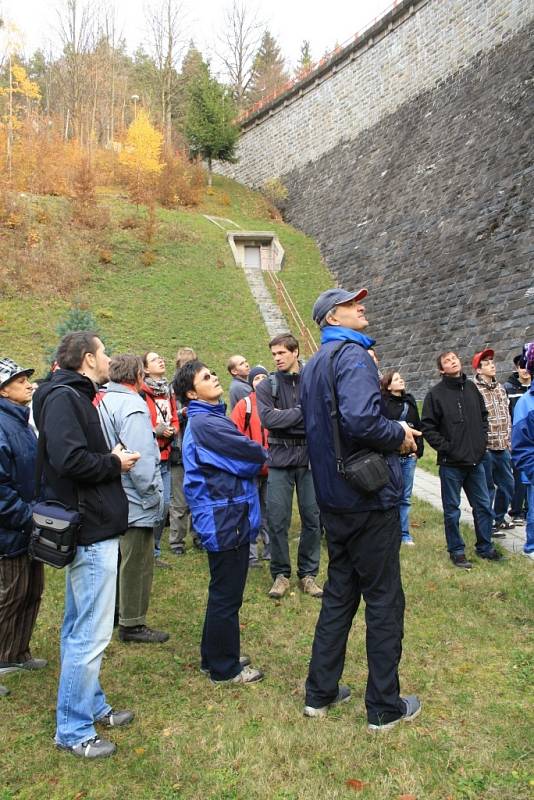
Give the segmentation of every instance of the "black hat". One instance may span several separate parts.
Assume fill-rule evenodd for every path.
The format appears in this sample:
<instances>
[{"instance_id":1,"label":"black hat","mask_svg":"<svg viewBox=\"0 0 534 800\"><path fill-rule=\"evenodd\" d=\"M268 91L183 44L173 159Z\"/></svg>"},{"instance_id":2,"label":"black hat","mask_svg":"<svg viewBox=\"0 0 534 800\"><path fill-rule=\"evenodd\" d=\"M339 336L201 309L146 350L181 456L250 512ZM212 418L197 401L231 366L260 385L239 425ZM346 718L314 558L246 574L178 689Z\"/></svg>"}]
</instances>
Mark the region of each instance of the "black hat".
<instances>
[{"instance_id":1,"label":"black hat","mask_svg":"<svg viewBox=\"0 0 534 800\"><path fill-rule=\"evenodd\" d=\"M269 374L266 368L261 365L256 366L252 367L249 373L248 377L248 381L251 387L253 387L253 383L254 379L257 375L262 374L268 376Z\"/></svg>"}]
</instances>

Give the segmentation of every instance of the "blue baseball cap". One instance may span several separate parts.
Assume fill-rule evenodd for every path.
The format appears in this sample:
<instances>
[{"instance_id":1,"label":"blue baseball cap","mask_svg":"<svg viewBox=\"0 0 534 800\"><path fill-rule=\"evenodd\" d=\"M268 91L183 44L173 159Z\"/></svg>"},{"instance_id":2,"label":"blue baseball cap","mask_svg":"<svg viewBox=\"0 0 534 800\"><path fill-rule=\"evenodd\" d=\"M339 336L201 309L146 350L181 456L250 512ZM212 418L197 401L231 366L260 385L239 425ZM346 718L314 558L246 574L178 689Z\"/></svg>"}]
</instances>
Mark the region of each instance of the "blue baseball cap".
<instances>
[{"instance_id":1,"label":"blue baseball cap","mask_svg":"<svg viewBox=\"0 0 534 800\"><path fill-rule=\"evenodd\" d=\"M334 288L325 291L316 299L312 312L312 318L318 325L323 321L327 313L335 306L354 300L359 301L365 298L369 292L364 288L352 292L339 288Z\"/></svg>"}]
</instances>

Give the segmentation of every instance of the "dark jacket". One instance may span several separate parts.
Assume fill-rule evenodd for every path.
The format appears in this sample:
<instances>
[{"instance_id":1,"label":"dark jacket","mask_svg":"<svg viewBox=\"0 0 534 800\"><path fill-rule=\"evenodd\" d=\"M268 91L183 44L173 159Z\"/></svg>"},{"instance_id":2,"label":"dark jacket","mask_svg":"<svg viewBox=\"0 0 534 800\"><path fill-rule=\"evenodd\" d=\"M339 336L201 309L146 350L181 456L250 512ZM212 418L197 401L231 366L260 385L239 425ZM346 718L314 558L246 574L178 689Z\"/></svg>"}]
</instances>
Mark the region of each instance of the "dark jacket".
<instances>
[{"instance_id":1,"label":"dark jacket","mask_svg":"<svg viewBox=\"0 0 534 800\"><path fill-rule=\"evenodd\" d=\"M473 466L481 462L487 447L488 425L488 416L483 397L474 384L463 374L459 377L443 376L441 381L430 389L424 400L421 421L424 437L437 452L437 463L441 465L459 467Z\"/></svg>"},{"instance_id":2,"label":"dark jacket","mask_svg":"<svg viewBox=\"0 0 534 800\"><path fill-rule=\"evenodd\" d=\"M121 467L119 458L111 454L102 431L98 413L92 402L96 394L94 385L90 379L70 370L57 370L50 380L40 386L34 395L33 408L35 420L40 436L45 436L44 484L42 493L46 499L54 499L71 508L78 508L80 498L83 502L83 520L78 541L78 545L86 545L111 538L124 532L128 526L128 503L121 481ZM52 389L56 384L65 384L75 390L64 388ZM43 404L50 394L44 410L44 420L40 418Z\"/></svg>"},{"instance_id":3,"label":"dark jacket","mask_svg":"<svg viewBox=\"0 0 534 800\"><path fill-rule=\"evenodd\" d=\"M404 393L400 396L396 396L388 392L383 394L384 412L389 419L395 420L399 420L401 416L412 427L416 430L421 431L421 422L416 400L410 393ZM421 458L424 451L424 444L423 437L421 436L416 439L417 447L416 458ZM404 405L407 404L407 414L403 416Z\"/></svg>"},{"instance_id":4,"label":"dark jacket","mask_svg":"<svg viewBox=\"0 0 534 800\"><path fill-rule=\"evenodd\" d=\"M276 468L308 467L309 459L304 423L299 398L301 373L289 373L278 371L270 374L269 379L261 381L256 388L257 408L262 425L269 430L269 447L267 464ZM273 382L277 391L273 393Z\"/></svg>"},{"instance_id":5,"label":"dark jacket","mask_svg":"<svg viewBox=\"0 0 534 800\"><path fill-rule=\"evenodd\" d=\"M4 398L0 398L0 557L15 557L21 555L27 551L31 529L32 502L34 494L35 463L37 447L37 439L34 432L28 425L30 409L14 403Z\"/></svg>"},{"instance_id":6,"label":"dark jacket","mask_svg":"<svg viewBox=\"0 0 534 800\"><path fill-rule=\"evenodd\" d=\"M513 372L504 384L504 388L508 396L510 413L511 418L513 419L514 408L517 402L522 395L529 391L530 385L525 385L520 382L518 372Z\"/></svg>"},{"instance_id":7,"label":"dark jacket","mask_svg":"<svg viewBox=\"0 0 534 800\"><path fill-rule=\"evenodd\" d=\"M199 401L191 401L188 406L188 422L183 438L184 494L191 512L194 529L199 535L205 549L209 551L226 551L256 539L261 519L258 491L254 479L263 465L266 455L261 446L240 433L233 421L225 416L226 406L222 403L215 405Z\"/></svg>"},{"instance_id":8,"label":"dark jacket","mask_svg":"<svg viewBox=\"0 0 534 800\"><path fill-rule=\"evenodd\" d=\"M386 510L400 504L402 477L397 451L405 437L403 426L384 417L377 368L364 347L352 341L338 352L333 358L334 376L340 419L340 428L344 457L361 449L367 448L382 452L386 457L390 471L390 481L385 488L371 496L360 495L337 472L331 417L330 354L339 342L335 341L323 345L304 367L301 382L301 399L317 501L321 510L333 513L362 512L373 510ZM267 382L263 380L258 389Z\"/></svg>"},{"instance_id":9,"label":"dark jacket","mask_svg":"<svg viewBox=\"0 0 534 800\"><path fill-rule=\"evenodd\" d=\"M252 392L252 388L247 379L238 376L234 376L230 384L229 391L229 396L230 410L233 410L237 403L246 396Z\"/></svg>"}]
</instances>

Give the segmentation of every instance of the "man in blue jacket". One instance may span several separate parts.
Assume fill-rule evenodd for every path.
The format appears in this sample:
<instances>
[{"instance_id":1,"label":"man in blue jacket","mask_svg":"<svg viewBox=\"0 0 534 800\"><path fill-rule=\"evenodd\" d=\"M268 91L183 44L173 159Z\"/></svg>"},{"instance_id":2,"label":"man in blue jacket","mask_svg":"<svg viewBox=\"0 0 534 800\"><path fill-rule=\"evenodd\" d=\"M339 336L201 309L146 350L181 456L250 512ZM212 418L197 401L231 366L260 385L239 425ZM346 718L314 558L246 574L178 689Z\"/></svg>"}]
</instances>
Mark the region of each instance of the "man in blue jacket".
<instances>
[{"instance_id":1,"label":"man in blue jacket","mask_svg":"<svg viewBox=\"0 0 534 800\"><path fill-rule=\"evenodd\" d=\"M240 655L239 611L242 603L249 562L249 543L256 540L261 520L258 491L254 480L267 458L262 446L240 433L233 421L225 417L226 407L221 401L223 390L217 377L201 361L190 361L179 370L174 381L178 401L187 406L188 423L183 440L182 453L185 473L184 493L192 515L193 525L207 553L210 571L209 592L201 644L201 671L210 676L213 683L249 684L263 679L262 671L249 667L249 659Z\"/></svg>"},{"instance_id":2,"label":"man in blue jacket","mask_svg":"<svg viewBox=\"0 0 534 800\"><path fill-rule=\"evenodd\" d=\"M521 480L526 486L528 507L526 523L526 539L523 550L524 555L534 561L534 382L531 382L529 390L519 398L514 408L512 435L512 457L514 465L521 475ZM534 342L525 345L524 352L524 361L530 375L534 376Z\"/></svg>"},{"instance_id":3,"label":"man in blue jacket","mask_svg":"<svg viewBox=\"0 0 534 800\"><path fill-rule=\"evenodd\" d=\"M329 556L328 576L316 629L307 681L304 714L310 717L324 717L331 705L350 699L350 689L338 684L343 672L348 635L362 595L366 603L368 678L365 699L369 731L385 730L402 721L410 721L420 714L421 704L416 696L400 697L398 670L402 649L404 602L399 560L401 537L399 509L402 487L402 476L397 452L416 452L415 433L406 423L389 420L383 415L377 366L367 351L375 342L363 333L368 325L362 300L368 293L365 289L355 292L331 288L320 295L313 308L313 317L321 329L321 347L304 368L301 381L301 400L315 489L326 534ZM345 459L365 448L384 454L389 470L389 483L371 495L358 492L341 475L337 467L332 420L332 382L337 400L342 454Z\"/></svg>"},{"instance_id":4,"label":"man in blue jacket","mask_svg":"<svg viewBox=\"0 0 534 800\"><path fill-rule=\"evenodd\" d=\"M37 440L34 432L29 426L29 405L33 390L28 379L33 373L33 369L25 369L6 357L0 361L0 675L17 670L39 669L47 665L45 660L32 658L29 644L40 605L44 582L43 564L30 560L27 553L31 530ZM9 690L0 685L0 696L9 694Z\"/></svg>"}]
</instances>

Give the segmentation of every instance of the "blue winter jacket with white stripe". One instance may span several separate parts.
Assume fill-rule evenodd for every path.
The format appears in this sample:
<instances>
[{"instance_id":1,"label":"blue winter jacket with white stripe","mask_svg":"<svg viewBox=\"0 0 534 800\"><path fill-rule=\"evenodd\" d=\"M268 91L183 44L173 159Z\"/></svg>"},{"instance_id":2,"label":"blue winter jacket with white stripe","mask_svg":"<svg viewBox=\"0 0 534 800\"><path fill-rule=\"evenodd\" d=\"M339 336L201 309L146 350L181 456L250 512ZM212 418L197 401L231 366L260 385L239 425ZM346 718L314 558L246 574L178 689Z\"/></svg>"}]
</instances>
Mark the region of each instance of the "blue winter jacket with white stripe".
<instances>
[{"instance_id":1,"label":"blue winter jacket with white stripe","mask_svg":"<svg viewBox=\"0 0 534 800\"><path fill-rule=\"evenodd\" d=\"M222 551L229 550L256 539L261 520L258 492L254 479L266 460L266 453L260 445L241 434L231 419L225 417L226 407L222 402L215 405L199 401L190 401L187 411L188 423L184 434L182 452L184 468L184 494L192 514L193 527L200 537L204 548L209 551Z\"/></svg>"},{"instance_id":2,"label":"blue winter jacket with white stripe","mask_svg":"<svg viewBox=\"0 0 534 800\"><path fill-rule=\"evenodd\" d=\"M520 471L522 483L534 485L534 382L527 393L518 399L515 405L514 410L512 433L512 459L516 469Z\"/></svg>"},{"instance_id":3,"label":"blue winter jacket with white stripe","mask_svg":"<svg viewBox=\"0 0 534 800\"><path fill-rule=\"evenodd\" d=\"M28 424L30 411L28 407L16 404L4 398L0 398L0 558L7 557L12 558L27 552L31 528L37 448L37 437Z\"/></svg>"}]
</instances>

